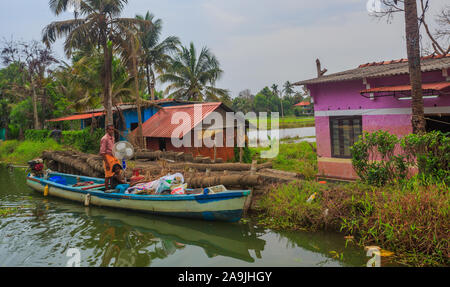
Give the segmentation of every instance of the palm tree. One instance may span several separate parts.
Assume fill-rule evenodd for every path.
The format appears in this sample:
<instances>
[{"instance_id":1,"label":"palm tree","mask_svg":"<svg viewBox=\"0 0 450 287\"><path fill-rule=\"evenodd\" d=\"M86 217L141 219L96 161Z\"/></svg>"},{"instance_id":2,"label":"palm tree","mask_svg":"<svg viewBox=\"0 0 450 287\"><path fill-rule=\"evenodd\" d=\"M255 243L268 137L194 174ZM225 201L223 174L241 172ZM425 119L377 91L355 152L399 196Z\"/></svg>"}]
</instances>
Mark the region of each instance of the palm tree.
<instances>
[{"instance_id":1,"label":"palm tree","mask_svg":"<svg viewBox=\"0 0 450 287\"><path fill-rule=\"evenodd\" d=\"M223 73L215 56L205 47L203 48L198 56L193 43L191 42L189 47L181 47L181 49L175 56L165 73L157 78L163 83L171 83L163 93L177 99L196 101L214 100L218 101L228 96L229 92L228 90L216 88L215 83ZM175 90L174 92L170 93L171 90Z\"/></svg>"},{"instance_id":2,"label":"palm tree","mask_svg":"<svg viewBox=\"0 0 450 287\"><path fill-rule=\"evenodd\" d=\"M288 81L287 80L283 86L283 91L285 95L289 98L291 97L291 96L294 92L292 84Z\"/></svg>"},{"instance_id":3,"label":"palm tree","mask_svg":"<svg viewBox=\"0 0 450 287\"><path fill-rule=\"evenodd\" d=\"M106 111L106 118L105 125L113 124L112 101L112 72L113 50L119 51L129 40L133 38L137 25L152 26L151 22L132 18L118 18L128 1L126 0L78 0L77 14L84 18L78 18L67 20L54 22L45 27L43 31L43 42L49 45L54 42L57 38L66 37L64 48L66 54L69 58L74 50L86 48L86 46L98 47L102 49L104 61L102 71L103 97L104 107ZM58 15L68 9L73 0L50 0L49 4L52 11Z\"/></svg>"},{"instance_id":4,"label":"palm tree","mask_svg":"<svg viewBox=\"0 0 450 287\"><path fill-rule=\"evenodd\" d=\"M283 99L282 95L281 98L279 95L278 85L274 84L271 86L272 92L277 98L280 98L281 109L281 114L282 112L281 116L283 119L284 115L283 103Z\"/></svg>"},{"instance_id":5,"label":"palm tree","mask_svg":"<svg viewBox=\"0 0 450 287\"><path fill-rule=\"evenodd\" d=\"M136 19L149 21L153 23L152 27L142 25L139 27L140 35L141 54L140 65L142 65L145 71L148 93L151 94L151 100L155 100L155 72L162 73L163 70L167 69L171 59L170 54L177 50L177 46L180 45L180 41L178 37L170 36L159 42L162 29L162 19L154 19L154 15L149 12L147 12L145 16L140 15L136 15Z\"/></svg>"}]
</instances>

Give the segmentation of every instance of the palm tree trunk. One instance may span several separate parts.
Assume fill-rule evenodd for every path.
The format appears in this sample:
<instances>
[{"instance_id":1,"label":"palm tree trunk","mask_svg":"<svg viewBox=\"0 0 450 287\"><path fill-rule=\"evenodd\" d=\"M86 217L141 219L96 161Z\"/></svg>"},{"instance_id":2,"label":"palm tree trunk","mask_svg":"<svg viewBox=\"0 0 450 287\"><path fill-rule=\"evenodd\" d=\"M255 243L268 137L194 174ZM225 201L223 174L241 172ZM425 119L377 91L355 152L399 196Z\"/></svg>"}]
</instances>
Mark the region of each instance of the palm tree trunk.
<instances>
[{"instance_id":1,"label":"palm tree trunk","mask_svg":"<svg viewBox=\"0 0 450 287\"><path fill-rule=\"evenodd\" d=\"M151 75L152 79L151 86L151 97L152 101L155 100L155 81L156 83L155 76L155 75L152 71Z\"/></svg>"},{"instance_id":2,"label":"palm tree trunk","mask_svg":"<svg viewBox=\"0 0 450 287\"><path fill-rule=\"evenodd\" d=\"M148 91L151 95L151 100L154 100L154 92L152 88L151 83L150 76L149 65L146 65L146 73L147 87Z\"/></svg>"},{"instance_id":3,"label":"palm tree trunk","mask_svg":"<svg viewBox=\"0 0 450 287\"><path fill-rule=\"evenodd\" d=\"M32 91L33 93L32 97L33 107L33 115L34 129L38 130L39 129L40 129L38 114L37 103L37 96L35 88L34 82L35 81L31 80Z\"/></svg>"},{"instance_id":4,"label":"palm tree trunk","mask_svg":"<svg viewBox=\"0 0 450 287\"><path fill-rule=\"evenodd\" d=\"M104 107L106 112L105 123L105 127L113 123L112 100L112 87L111 89L112 81L112 47L108 47L107 42L104 45Z\"/></svg>"},{"instance_id":5,"label":"palm tree trunk","mask_svg":"<svg viewBox=\"0 0 450 287\"><path fill-rule=\"evenodd\" d=\"M420 43L416 0L405 0L404 6L405 12L405 21L406 39L410 78L412 102L411 104L412 108L412 129L415 134L425 133L425 127L424 110L422 86L420 55Z\"/></svg>"},{"instance_id":6,"label":"palm tree trunk","mask_svg":"<svg viewBox=\"0 0 450 287\"><path fill-rule=\"evenodd\" d=\"M133 72L134 78L135 92L137 109L138 121L138 144L140 148L144 148L143 133L142 124L141 105L141 101L139 93L139 83L137 67L137 60L136 49L135 44L133 39L132 42L132 52Z\"/></svg>"}]
</instances>

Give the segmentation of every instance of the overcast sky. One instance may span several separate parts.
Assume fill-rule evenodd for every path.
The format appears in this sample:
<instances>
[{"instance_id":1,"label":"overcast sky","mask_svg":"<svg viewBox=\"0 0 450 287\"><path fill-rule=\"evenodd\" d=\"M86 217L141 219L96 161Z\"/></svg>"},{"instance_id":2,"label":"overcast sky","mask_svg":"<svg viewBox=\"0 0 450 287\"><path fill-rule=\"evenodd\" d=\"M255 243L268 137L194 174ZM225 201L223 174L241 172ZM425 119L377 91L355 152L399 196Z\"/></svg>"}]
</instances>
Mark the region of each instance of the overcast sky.
<instances>
[{"instance_id":1,"label":"overcast sky","mask_svg":"<svg viewBox=\"0 0 450 287\"><path fill-rule=\"evenodd\" d=\"M167 0L130 0L122 16L133 17L137 14L145 14L147 10L163 20L163 36L175 35L179 37L185 46L192 40L199 51L202 46L207 46L218 58L225 75L217 82L217 87L229 89L235 98L241 90L250 89L253 94L274 83L280 86L287 81L294 82L316 77L315 59L319 57L323 66L329 70L328 74L354 68L361 64L369 62L406 58L406 51L404 37L404 18L399 13L390 24L370 17L366 7L368 0ZM51 22L72 18L72 14L68 13L57 17L50 12L47 0L0 0L0 38L20 40L40 40L42 29ZM448 0L432 0L432 15L446 4ZM54 44L54 49L60 58L64 58L61 41Z\"/></svg>"}]
</instances>

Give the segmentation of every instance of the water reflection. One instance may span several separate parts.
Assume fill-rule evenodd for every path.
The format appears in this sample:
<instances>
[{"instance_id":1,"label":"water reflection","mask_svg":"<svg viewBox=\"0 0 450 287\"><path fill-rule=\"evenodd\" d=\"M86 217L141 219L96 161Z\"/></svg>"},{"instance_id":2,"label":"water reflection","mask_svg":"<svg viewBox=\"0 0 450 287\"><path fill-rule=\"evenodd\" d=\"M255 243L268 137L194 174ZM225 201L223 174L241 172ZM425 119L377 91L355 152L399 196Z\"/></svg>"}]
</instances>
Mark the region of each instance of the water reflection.
<instances>
[{"instance_id":1,"label":"water reflection","mask_svg":"<svg viewBox=\"0 0 450 287\"><path fill-rule=\"evenodd\" d=\"M367 260L362 249L352 246L345 247L345 241L340 234L324 233L280 232L263 228L251 222L246 224L240 223L213 222L154 216L141 213L94 207L86 208L81 204L54 198L46 198L25 186L24 174L20 170L10 174L0 167L0 207L7 206L16 207L18 212L6 217L0 217L0 266L66 266L69 258L65 255L70 248L79 248L81 255L81 266L317 266L363 266ZM335 251L344 255L343 260L334 258L330 251Z\"/></svg>"},{"instance_id":2,"label":"water reflection","mask_svg":"<svg viewBox=\"0 0 450 287\"><path fill-rule=\"evenodd\" d=\"M71 207L70 212L79 216L87 221L91 220L88 237L99 240L92 240L94 245L78 246L82 248L94 248L93 254L89 260L101 259L100 266L150 266L155 259L163 259L188 246L196 246L201 247L207 257L222 256L230 257L248 262L255 262L248 251L253 250L257 255L264 249L265 241L258 238L258 229L254 229L247 225L223 223L219 222L214 223L183 219L158 217L144 214L127 213L119 211L113 211L97 208L90 208L83 215Z\"/></svg>"}]
</instances>

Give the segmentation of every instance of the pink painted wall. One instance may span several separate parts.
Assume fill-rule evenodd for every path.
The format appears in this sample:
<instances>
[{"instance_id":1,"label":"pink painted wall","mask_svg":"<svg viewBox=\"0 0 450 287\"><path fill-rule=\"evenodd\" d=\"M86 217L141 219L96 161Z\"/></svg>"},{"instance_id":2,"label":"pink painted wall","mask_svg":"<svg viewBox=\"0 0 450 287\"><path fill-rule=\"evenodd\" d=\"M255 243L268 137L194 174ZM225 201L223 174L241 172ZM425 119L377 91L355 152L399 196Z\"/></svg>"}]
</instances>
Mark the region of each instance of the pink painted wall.
<instances>
[{"instance_id":1,"label":"pink painted wall","mask_svg":"<svg viewBox=\"0 0 450 287\"><path fill-rule=\"evenodd\" d=\"M401 101L391 97L382 97L371 100L360 95L360 91L366 89L362 80L340 82L308 85L313 98L315 111L330 111L351 110L374 109L405 108L409 108L411 104L410 100ZM403 136L412 132L411 119L411 115L407 114L367 115L362 114L362 123L363 131L369 131L384 130L397 135ZM329 116L316 116L315 119L317 150L319 157L331 157L331 148ZM332 176L347 178L354 178L355 174L351 167L343 164L341 164L342 173L338 167L340 163L330 163L324 162L319 164L320 173ZM386 86L404 85L409 84L409 75L400 75L384 78L368 79L371 88ZM437 107L450 106L450 96L442 96L435 99L424 99L424 107ZM423 83L443 82L446 80L442 75L441 71L427 72L422 74L422 79Z\"/></svg>"}]
</instances>

